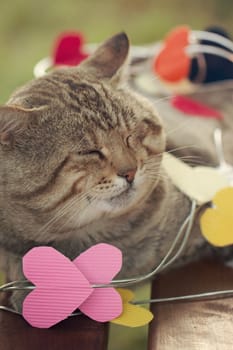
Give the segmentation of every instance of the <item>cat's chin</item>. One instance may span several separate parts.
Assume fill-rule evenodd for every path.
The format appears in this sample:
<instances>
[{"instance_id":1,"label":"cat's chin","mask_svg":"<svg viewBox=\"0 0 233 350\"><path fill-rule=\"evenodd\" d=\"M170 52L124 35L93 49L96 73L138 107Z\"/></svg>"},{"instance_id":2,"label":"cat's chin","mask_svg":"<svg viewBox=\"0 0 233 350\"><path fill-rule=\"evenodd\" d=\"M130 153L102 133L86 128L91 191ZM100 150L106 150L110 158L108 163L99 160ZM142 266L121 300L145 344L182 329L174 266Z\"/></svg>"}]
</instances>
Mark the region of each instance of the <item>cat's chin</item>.
<instances>
[{"instance_id":1,"label":"cat's chin","mask_svg":"<svg viewBox=\"0 0 233 350\"><path fill-rule=\"evenodd\" d=\"M128 189L118 195L114 196L107 200L107 201L111 207L116 208L120 207L121 208L127 208L133 200L136 195L135 192L136 192L135 189L129 188Z\"/></svg>"},{"instance_id":2,"label":"cat's chin","mask_svg":"<svg viewBox=\"0 0 233 350\"><path fill-rule=\"evenodd\" d=\"M106 198L100 198L97 202L96 200L91 203L81 216L81 221L80 217L76 218L74 223L76 227L80 229L96 221L108 218L115 218L126 214L139 209L144 206L145 201L147 200L153 191L157 183L150 183L150 186L141 186L137 185L127 186L124 190L119 193L114 195L110 195Z\"/></svg>"},{"instance_id":3,"label":"cat's chin","mask_svg":"<svg viewBox=\"0 0 233 350\"><path fill-rule=\"evenodd\" d=\"M132 210L133 208L137 208L147 199L151 192L151 190L146 191L142 193L141 191L134 187L129 187L129 188L120 194L112 197L110 199L106 200L107 204L111 207L112 216L116 216L127 213L127 212Z\"/></svg>"}]
</instances>

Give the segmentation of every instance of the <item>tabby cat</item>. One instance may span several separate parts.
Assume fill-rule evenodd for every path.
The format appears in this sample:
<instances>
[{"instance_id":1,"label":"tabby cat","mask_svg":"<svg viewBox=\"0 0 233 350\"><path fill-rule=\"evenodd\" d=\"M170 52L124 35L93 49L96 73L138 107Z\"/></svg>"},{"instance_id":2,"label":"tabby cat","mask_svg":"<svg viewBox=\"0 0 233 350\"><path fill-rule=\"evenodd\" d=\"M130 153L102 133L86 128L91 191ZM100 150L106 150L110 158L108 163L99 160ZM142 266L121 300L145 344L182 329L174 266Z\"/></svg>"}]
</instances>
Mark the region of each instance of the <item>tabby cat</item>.
<instances>
[{"instance_id":1,"label":"tabby cat","mask_svg":"<svg viewBox=\"0 0 233 350\"><path fill-rule=\"evenodd\" d=\"M129 44L127 36L123 32L111 38L98 48L94 54L77 68L61 68L29 83L15 92L6 105L0 108L0 231L1 265L10 281L22 279L21 264L22 257L31 247L45 245L54 247L72 259L85 249L99 242L111 243L123 251L123 266L120 277L130 277L149 272L161 259L167 251L177 232L190 210L190 200L175 188L164 172L161 163L166 143L164 130L161 120L153 106L147 99L128 89L125 82ZM205 246L201 235L197 234L191 240L186 254L193 257L196 253L200 254L200 247ZM19 300L15 306L19 308Z\"/></svg>"}]
</instances>

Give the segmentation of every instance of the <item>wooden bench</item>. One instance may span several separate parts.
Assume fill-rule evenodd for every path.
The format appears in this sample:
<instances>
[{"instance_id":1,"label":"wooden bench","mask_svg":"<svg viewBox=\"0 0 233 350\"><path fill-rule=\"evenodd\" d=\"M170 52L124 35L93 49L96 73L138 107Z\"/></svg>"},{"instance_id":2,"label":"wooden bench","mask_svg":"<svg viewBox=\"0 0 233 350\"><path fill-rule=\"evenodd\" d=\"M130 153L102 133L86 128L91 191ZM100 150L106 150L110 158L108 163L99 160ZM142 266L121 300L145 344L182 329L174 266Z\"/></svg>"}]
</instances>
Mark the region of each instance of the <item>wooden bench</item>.
<instances>
[{"instance_id":1,"label":"wooden bench","mask_svg":"<svg viewBox=\"0 0 233 350\"><path fill-rule=\"evenodd\" d=\"M85 350L99 350L97 349L105 350L107 349L108 337L108 323L102 324L93 321L83 316L69 318L61 323L47 330L33 328L24 321L22 317L7 312L1 311L0 314L0 349L3 350L69 350L78 350L76 349Z\"/></svg>"},{"instance_id":2,"label":"wooden bench","mask_svg":"<svg viewBox=\"0 0 233 350\"><path fill-rule=\"evenodd\" d=\"M189 302L161 304L153 304L151 308L155 315L155 317L149 328L149 341L148 350L228 350L233 349L233 298L224 299ZM154 282L152 292L153 297L165 297L206 292L213 290L233 289L233 269L225 267L224 265L214 262L201 262L186 266L175 271L171 271L160 277Z\"/></svg>"},{"instance_id":3,"label":"wooden bench","mask_svg":"<svg viewBox=\"0 0 233 350\"><path fill-rule=\"evenodd\" d=\"M153 304L151 308L156 315L149 327L148 350L215 350L228 350L233 349L233 298L225 299L179 303ZM107 350L109 325L95 322L83 316L70 318L58 325L48 330L44 330L32 328L19 316L0 310L0 350L7 350L66 350L95 350ZM200 262L167 273L156 278L152 287L152 297L166 297L229 288L233 289L233 270L222 265L212 262Z\"/></svg>"}]
</instances>

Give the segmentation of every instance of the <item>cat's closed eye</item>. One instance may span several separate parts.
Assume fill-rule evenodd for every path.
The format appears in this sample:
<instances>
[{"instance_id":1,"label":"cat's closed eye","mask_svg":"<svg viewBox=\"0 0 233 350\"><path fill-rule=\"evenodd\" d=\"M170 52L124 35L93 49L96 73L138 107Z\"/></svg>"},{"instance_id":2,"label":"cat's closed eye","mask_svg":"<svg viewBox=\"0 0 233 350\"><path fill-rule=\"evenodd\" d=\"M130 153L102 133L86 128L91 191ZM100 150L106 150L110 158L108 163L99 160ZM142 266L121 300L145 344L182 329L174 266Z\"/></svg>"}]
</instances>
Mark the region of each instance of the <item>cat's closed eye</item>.
<instances>
[{"instance_id":1,"label":"cat's closed eye","mask_svg":"<svg viewBox=\"0 0 233 350\"><path fill-rule=\"evenodd\" d=\"M100 158L101 159L105 159L105 157L103 153L99 150L95 149L90 149L92 150L86 150L82 152L79 153L79 155L84 156L96 156Z\"/></svg>"}]
</instances>

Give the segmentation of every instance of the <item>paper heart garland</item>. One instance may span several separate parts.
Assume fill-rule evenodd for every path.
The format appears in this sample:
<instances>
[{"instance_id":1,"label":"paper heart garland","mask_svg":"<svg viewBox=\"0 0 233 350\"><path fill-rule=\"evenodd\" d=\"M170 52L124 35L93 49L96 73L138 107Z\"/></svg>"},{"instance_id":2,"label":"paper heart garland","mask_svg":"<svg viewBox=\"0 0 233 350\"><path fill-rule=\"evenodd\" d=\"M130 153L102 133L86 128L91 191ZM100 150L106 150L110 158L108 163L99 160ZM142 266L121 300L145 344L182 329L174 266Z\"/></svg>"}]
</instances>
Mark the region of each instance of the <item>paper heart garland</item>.
<instances>
[{"instance_id":1,"label":"paper heart garland","mask_svg":"<svg viewBox=\"0 0 233 350\"><path fill-rule=\"evenodd\" d=\"M88 57L88 55L85 51L84 46L84 42L85 42L83 34L78 32L65 32L60 34L55 43L55 45L52 56L54 66L55 65L62 65L75 66L79 64Z\"/></svg>"},{"instance_id":2,"label":"paper heart garland","mask_svg":"<svg viewBox=\"0 0 233 350\"><path fill-rule=\"evenodd\" d=\"M111 323L113 323L125 326L132 327L139 327L148 324L153 318L153 314L148 310L142 307L135 305L131 304L130 301L132 301L134 297L134 293L131 291L126 289L122 289L118 288L117 290L121 296L122 297L123 305L123 311L121 315L117 318L111 321Z\"/></svg>"},{"instance_id":3,"label":"paper heart garland","mask_svg":"<svg viewBox=\"0 0 233 350\"><path fill-rule=\"evenodd\" d=\"M68 317L78 306L82 311L95 320L103 322L108 321L120 315L122 311L122 301L118 293L112 288L101 288L101 290L94 289L91 285L93 282L102 284L109 283L114 276L119 272L122 264L122 255L120 250L113 246L105 244L99 244L92 247L83 253L72 262L66 257L51 247L38 247L31 250L23 257L23 271L25 275L36 287L25 299L23 303L23 316L32 326L40 328L48 328ZM96 278L95 274L99 275Z\"/></svg>"},{"instance_id":4,"label":"paper heart garland","mask_svg":"<svg viewBox=\"0 0 233 350\"><path fill-rule=\"evenodd\" d=\"M183 26L175 29L165 38L163 47L159 54L155 58L153 64L153 69L156 75L157 75L163 80L168 81L174 83L182 80L188 77L191 65L191 58L185 51L186 46L189 44L189 34L190 30L187 26Z\"/></svg>"},{"instance_id":5,"label":"paper heart garland","mask_svg":"<svg viewBox=\"0 0 233 350\"><path fill-rule=\"evenodd\" d=\"M175 157L167 153L163 156L163 166L165 170L175 185L185 194L192 199L196 200L199 205L203 204L211 201L215 194L220 190L230 185L229 184L227 178L220 174L217 169L206 167L200 166L193 168L189 166Z\"/></svg>"},{"instance_id":6,"label":"paper heart garland","mask_svg":"<svg viewBox=\"0 0 233 350\"><path fill-rule=\"evenodd\" d=\"M217 193L213 200L214 207L206 210L202 216L200 221L201 227L202 232L204 236L211 244L215 246L222 247L233 244L233 188L229 187L222 190Z\"/></svg>"}]
</instances>

